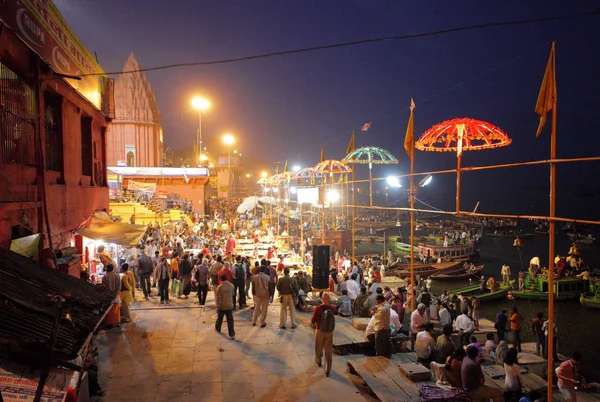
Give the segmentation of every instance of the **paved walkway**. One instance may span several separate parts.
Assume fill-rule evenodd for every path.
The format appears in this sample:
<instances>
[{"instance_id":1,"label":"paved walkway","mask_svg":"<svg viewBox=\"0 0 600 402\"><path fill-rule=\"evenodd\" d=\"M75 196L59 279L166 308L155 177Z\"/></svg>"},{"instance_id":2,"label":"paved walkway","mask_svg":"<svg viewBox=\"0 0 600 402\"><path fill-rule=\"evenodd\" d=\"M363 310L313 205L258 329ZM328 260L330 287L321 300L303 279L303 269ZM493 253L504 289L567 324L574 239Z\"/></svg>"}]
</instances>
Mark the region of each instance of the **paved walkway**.
<instances>
[{"instance_id":1,"label":"paved walkway","mask_svg":"<svg viewBox=\"0 0 600 402\"><path fill-rule=\"evenodd\" d=\"M251 309L234 312L236 339L231 341L225 335L228 330L224 321L221 335L214 330L215 311L211 292L206 307L198 307L196 298L174 301L168 306L159 305L157 297L132 305L133 322L100 334L97 341L99 349L100 382L107 394L103 400L112 402L159 401L327 401L338 400L346 402L366 400L351 380L357 381L346 370L346 358L334 355L333 368L329 379L314 362L314 337L307 313L297 314L298 329L279 330L279 304L270 305L267 328L251 327Z\"/></svg>"}]
</instances>

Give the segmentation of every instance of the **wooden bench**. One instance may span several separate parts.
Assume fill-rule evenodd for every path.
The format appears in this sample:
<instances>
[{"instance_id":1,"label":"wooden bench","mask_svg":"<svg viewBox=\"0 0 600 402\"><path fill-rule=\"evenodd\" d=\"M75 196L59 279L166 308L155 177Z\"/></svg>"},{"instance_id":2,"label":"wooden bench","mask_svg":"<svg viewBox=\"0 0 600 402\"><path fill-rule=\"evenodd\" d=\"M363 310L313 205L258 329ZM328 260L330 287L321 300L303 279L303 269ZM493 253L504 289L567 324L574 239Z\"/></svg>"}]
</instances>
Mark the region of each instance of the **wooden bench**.
<instances>
[{"instance_id":1,"label":"wooden bench","mask_svg":"<svg viewBox=\"0 0 600 402\"><path fill-rule=\"evenodd\" d=\"M394 358L390 359L379 356L374 357L363 357L349 360L348 363L352 370L362 378L377 397L383 402L420 401L419 390L418 386L400 373L398 366L399 361Z\"/></svg>"}]
</instances>

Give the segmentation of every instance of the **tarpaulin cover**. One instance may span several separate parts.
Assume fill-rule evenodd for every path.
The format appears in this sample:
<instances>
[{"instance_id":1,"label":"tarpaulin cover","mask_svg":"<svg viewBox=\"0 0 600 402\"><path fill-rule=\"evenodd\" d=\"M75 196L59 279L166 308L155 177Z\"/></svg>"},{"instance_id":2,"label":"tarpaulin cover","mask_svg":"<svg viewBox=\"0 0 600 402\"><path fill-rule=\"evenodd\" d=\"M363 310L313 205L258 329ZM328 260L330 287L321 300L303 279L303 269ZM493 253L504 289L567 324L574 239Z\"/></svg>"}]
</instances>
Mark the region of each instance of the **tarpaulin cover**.
<instances>
[{"instance_id":1,"label":"tarpaulin cover","mask_svg":"<svg viewBox=\"0 0 600 402\"><path fill-rule=\"evenodd\" d=\"M94 215L87 220L76 232L81 235L90 239L102 241L106 243L114 243L118 245L128 246L136 245L146 231L147 227L143 225L137 225L118 223L113 222L109 220L99 218L98 216Z\"/></svg>"},{"instance_id":2,"label":"tarpaulin cover","mask_svg":"<svg viewBox=\"0 0 600 402\"><path fill-rule=\"evenodd\" d=\"M155 193L157 188L157 184L155 183L148 183L138 182L131 180L129 180L127 186L127 190L146 192L151 193Z\"/></svg>"},{"instance_id":3,"label":"tarpaulin cover","mask_svg":"<svg viewBox=\"0 0 600 402\"><path fill-rule=\"evenodd\" d=\"M40 239L40 234L36 234L32 235L19 238L11 240L10 250L29 258L34 258L38 251L38 247Z\"/></svg>"}]
</instances>

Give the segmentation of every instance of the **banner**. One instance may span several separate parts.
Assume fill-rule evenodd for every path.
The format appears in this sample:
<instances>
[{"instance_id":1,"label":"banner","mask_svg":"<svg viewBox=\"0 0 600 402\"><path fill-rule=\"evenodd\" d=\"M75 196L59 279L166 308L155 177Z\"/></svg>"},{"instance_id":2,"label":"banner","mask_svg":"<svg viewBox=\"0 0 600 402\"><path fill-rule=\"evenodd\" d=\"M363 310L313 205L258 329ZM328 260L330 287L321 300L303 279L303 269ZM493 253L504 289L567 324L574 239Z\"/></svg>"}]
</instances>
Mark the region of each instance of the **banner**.
<instances>
[{"instance_id":1,"label":"banner","mask_svg":"<svg viewBox=\"0 0 600 402\"><path fill-rule=\"evenodd\" d=\"M58 73L66 75L77 76L81 74L92 74L103 73L102 69L93 56L83 45L73 32L62 15L52 1L32 0L22 0L18 1L3 1L0 10L0 20L15 32L20 38L25 43ZM112 100L106 98L111 96L110 91L111 81L105 76L88 76L78 80L65 78L74 88L99 109L110 116L110 109L114 106Z\"/></svg>"},{"instance_id":2,"label":"banner","mask_svg":"<svg viewBox=\"0 0 600 402\"><path fill-rule=\"evenodd\" d=\"M131 180L129 180L127 185L127 189L131 191L139 191L149 193L155 193L157 188L157 184L155 183L148 183L138 182Z\"/></svg>"},{"instance_id":3,"label":"banner","mask_svg":"<svg viewBox=\"0 0 600 402\"><path fill-rule=\"evenodd\" d=\"M4 402L33 402L39 379L41 372L36 370L32 372L28 367L13 365L9 363L6 365L2 364L0 368L0 392ZM65 401L67 391L73 372L68 370L52 369L46 381L41 399L42 402L61 402Z\"/></svg>"}]
</instances>

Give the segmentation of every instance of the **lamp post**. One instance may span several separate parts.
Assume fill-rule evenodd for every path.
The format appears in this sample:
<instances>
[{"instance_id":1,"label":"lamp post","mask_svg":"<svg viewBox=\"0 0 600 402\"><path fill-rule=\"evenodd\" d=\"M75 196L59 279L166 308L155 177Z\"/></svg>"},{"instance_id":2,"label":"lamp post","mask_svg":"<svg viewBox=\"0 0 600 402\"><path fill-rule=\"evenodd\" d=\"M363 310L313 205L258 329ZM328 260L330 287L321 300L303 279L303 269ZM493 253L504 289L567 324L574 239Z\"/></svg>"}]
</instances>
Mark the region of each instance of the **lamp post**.
<instances>
[{"instance_id":1,"label":"lamp post","mask_svg":"<svg viewBox=\"0 0 600 402\"><path fill-rule=\"evenodd\" d=\"M202 136L201 123L202 119L201 117L203 112L209 109L211 105L210 101L209 101L204 98L198 96L191 99L192 107L198 111L198 127L196 140L196 144L199 154L194 156L200 162L202 162L203 149L202 146Z\"/></svg>"},{"instance_id":2,"label":"lamp post","mask_svg":"<svg viewBox=\"0 0 600 402\"><path fill-rule=\"evenodd\" d=\"M235 138L230 134L224 134L222 139L224 143L228 146L228 188L231 188L232 184L231 169L231 147L235 142Z\"/></svg>"}]
</instances>

